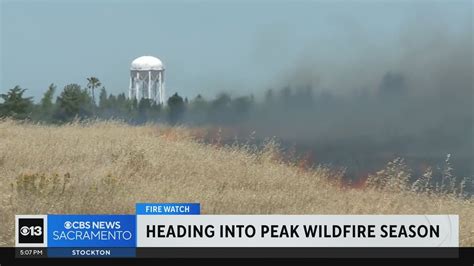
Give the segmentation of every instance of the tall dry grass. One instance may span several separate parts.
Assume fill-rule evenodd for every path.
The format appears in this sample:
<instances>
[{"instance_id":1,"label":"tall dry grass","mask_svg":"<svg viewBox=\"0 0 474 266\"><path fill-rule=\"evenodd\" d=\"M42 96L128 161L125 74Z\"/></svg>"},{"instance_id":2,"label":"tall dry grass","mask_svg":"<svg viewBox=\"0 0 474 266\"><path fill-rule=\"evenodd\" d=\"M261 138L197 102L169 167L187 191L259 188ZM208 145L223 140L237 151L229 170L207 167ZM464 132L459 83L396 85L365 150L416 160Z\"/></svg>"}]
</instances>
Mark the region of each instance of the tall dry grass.
<instances>
[{"instance_id":1,"label":"tall dry grass","mask_svg":"<svg viewBox=\"0 0 474 266\"><path fill-rule=\"evenodd\" d=\"M474 246L474 201L470 199L461 199L449 194L444 195L422 192L411 189L386 189L375 186L369 186L363 189L351 189L335 185L333 180L340 178L338 173L323 167L318 167L306 172L297 166L279 162L272 143L259 152L251 147L217 147L203 144L192 138L184 128L160 128L152 125L133 127L116 122L94 122L86 124L71 124L63 126L46 126L15 122L9 120L0 122L0 246L14 246L14 214L78 213L134 213L135 202L201 202L203 213L215 214L460 214L460 241L462 246ZM385 171L384 180L388 178Z\"/></svg>"}]
</instances>

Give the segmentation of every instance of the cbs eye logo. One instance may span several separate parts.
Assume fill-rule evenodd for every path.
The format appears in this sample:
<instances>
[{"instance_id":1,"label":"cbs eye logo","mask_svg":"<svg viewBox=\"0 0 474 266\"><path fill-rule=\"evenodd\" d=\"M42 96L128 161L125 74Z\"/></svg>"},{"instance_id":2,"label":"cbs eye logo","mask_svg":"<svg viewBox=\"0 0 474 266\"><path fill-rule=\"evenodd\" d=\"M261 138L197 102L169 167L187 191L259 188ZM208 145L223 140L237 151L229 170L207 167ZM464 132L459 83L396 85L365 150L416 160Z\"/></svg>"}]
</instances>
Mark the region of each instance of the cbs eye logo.
<instances>
[{"instance_id":1,"label":"cbs eye logo","mask_svg":"<svg viewBox=\"0 0 474 266\"><path fill-rule=\"evenodd\" d=\"M44 243L44 223L43 219L39 219L33 218L29 219L25 218L20 218L19 221L19 243Z\"/></svg>"}]
</instances>

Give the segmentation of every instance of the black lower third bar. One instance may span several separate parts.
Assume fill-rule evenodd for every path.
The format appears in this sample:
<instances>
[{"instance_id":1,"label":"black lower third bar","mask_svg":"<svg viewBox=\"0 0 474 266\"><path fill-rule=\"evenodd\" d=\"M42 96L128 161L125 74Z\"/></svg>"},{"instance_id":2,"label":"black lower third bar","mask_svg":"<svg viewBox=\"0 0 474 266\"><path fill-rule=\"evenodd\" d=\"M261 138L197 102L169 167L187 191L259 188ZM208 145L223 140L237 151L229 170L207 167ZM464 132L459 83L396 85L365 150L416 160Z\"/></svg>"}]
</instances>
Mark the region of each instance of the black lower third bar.
<instances>
[{"instance_id":1,"label":"black lower third bar","mask_svg":"<svg viewBox=\"0 0 474 266\"><path fill-rule=\"evenodd\" d=\"M459 248L300 248L255 248L251 247L247 248L213 248L207 247L205 248L137 248L136 255L139 258L459 258Z\"/></svg>"},{"instance_id":2,"label":"black lower third bar","mask_svg":"<svg viewBox=\"0 0 474 266\"><path fill-rule=\"evenodd\" d=\"M174 258L368 258L366 259L375 258L444 258L455 259L463 257L468 257L474 259L474 248L256 248L250 247L228 248L217 247L195 248L158 248L137 248L135 254L127 257L146 258L161 258L165 259ZM56 256L48 256L48 248L33 248L11 248L12 254L14 252L16 258L37 258L58 257ZM62 256L66 258L72 256ZM123 256L113 256L117 258Z\"/></svg>"}]
</instances>

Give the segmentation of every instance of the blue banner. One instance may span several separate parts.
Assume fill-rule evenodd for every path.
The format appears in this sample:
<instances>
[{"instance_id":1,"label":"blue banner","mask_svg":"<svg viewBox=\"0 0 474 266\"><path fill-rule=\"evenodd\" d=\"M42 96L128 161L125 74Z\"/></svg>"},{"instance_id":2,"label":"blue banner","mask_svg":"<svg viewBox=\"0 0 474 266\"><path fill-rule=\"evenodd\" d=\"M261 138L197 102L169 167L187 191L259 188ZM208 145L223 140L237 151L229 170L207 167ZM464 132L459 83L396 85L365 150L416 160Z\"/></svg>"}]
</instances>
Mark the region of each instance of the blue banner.
<instances>
[{"instance_id":1,"label":"blue banner","mask_svg":"<svg viewBox=\"0 0 474 266\"><path fill-rule=\"evenodd\" d=\"M48 248L48 257L56 257L58 258L73 257L100 258L101 257L136 257L136 248L73 248L67 247L69 248Z\"/></svg>"},{"instance_id":2,"label":"blue banner","mask_svg":"<svg viewBox=\"0 0 474 266\"><path fill-rule=\"evenodd\" d=\"M48 215L48 247L105 247L109 248L120 247L136 247L136 215Z\"/></svg>"},{"instance_id":3,"label":"blue banner","mask_svg":"<svg viewBox=\"0 0 474 266\"><path fill-rule=\"evenodd\" d=\"M200 203L136 203L136 214L139 215L200 215Z\"/></svg>"}]
</instances>

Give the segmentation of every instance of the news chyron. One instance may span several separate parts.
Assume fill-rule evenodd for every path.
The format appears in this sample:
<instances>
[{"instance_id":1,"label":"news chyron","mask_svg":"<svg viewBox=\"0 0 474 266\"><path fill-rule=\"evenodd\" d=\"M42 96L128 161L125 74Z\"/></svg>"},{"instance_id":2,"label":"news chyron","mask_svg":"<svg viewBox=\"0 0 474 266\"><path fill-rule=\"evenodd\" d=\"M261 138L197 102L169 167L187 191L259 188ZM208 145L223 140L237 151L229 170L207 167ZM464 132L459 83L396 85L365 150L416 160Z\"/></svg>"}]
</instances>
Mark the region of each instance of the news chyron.
<instances>
[{"instance_id":1,"label":"news chyron","mask_svg":"<svg viewBox=\"0 0 474 266\"><path fill-rule=\"evenodd\" d=\"M256 253L243 254L250 249L238 249L243 247L266 248L262 256L295 256L295 248L305 248L309 253L302 254L306 256L318 256L319 248L372 248L376 247L397 248L418 248L459 247L459 217L455 215L211 215L201 214L201 205L197 203L137 203L135 214L120 214L83 215L73 214L36 215L16 215L15 230L16 256L22 258L73 258L159 257L194 257L193 248L202 252L207 250L210 257L217 252L211 252L213 248L220 248L220 255L224 256L227 249L234 257L236 250L243 253L238 256L256 255ZM174 253L160 252L164 248L173 248Z\"/></svg>"}]
</instances>

